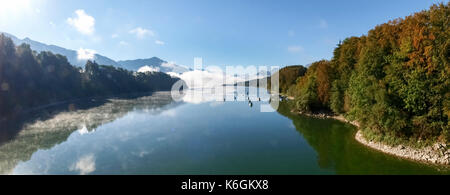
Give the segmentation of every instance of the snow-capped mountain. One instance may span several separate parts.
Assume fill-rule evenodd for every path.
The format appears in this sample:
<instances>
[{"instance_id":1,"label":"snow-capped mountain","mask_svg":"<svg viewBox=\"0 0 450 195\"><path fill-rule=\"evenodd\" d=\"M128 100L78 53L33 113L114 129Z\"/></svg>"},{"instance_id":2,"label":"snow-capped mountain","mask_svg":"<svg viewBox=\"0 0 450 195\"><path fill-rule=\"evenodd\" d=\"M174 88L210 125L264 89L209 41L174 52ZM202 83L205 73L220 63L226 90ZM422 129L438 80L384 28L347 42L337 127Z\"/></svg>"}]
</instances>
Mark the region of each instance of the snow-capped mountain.
<instances>
[{"instance_id":1,"label":"snow-capped mountain","mask_svg":"<svg viewBox=\"0 0 450 195\"><path fill-rule=\"evenodd\" d=\"M88 59L87 57L80 58L80 55L92 55L91 60L95 61L99 64L104 65L110 65L114 66L119 67L133 71L137 71L143 67L149 67L153 70L158 70L165 73L172 72L180 74L190 70L189 68L179 65L173 64L156 57L145 59L128 60L120 61L116 61L104 56L95 53L89 54L89 50L81 50L77 51L68 49L54 45L50 45L35 41L28 38L20 39L13 35L4 32L0 32L1 33L11 38L16 45L24 44L29 44L32 50L39 52L44 51L49 51L53 53L62 55L67 57L69 63L75 66L84 67Z\"/></svg>"},{"instance_id":2,"label":"snow-capped mountain","mask_svg":"<svg viewBox=\"0 0 450 195\"><path fill-rule=\"evenodd\" d=\"M123 68L135 71L137 71L141 68L144 67L155 70L158 70L162 72L167 72L165 73L171 72L178 73L178 74L186 72L190 70L189 68L179 65L177 65L173 63L167 62L157 57L151 57L153 58L130 60L120 61L116 62L122 66Z\"/></svg>"}]
</instances>

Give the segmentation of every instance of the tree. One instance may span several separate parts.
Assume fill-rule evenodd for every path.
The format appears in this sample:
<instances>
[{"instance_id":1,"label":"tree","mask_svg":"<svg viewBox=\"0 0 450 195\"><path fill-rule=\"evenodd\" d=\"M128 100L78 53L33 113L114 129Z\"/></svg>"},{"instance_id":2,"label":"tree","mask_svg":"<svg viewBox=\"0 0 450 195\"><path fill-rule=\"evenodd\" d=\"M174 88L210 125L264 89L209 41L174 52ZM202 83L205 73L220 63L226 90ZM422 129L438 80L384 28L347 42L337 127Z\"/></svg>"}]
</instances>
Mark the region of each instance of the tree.
<instances>
[{"instance_id":1,"label":"tree","mask_svg":"<svg viewBox=\"0 0 450 195\"><path fill-rule=\"evenodd\" d=\"M91 61L87 61L84 71L71 65L65 56L52 54L51 52L42 52L38 54L30 49L30 45L24 44L16 47L13 43L11 39L0 33L0 116L20 113L22 110L58 101L87 97L116 95L121 94L149 92L157 90L170 90L172 85L179 80L164 73L137 73L110 66L103 66Z\"/></svg>"},{"instance_id":2,"label":"tree","mask_svg":"<svg viewBox=\"0 0 450 195\"><path fill-rule=\"evenodd\" d=\"M368 32L366 36L348 38L338 44L331 62L321 61L313 63L308 69L306 74L296 80L296 84L288 87L290 93L295 95L298 109L310 112L317 110L329 109L338 114L344 114L360 122L363 127L383 137L393 136L397 138L401 137L407 140L427 140L438 139L449 143L450 137L449 123L450 103L449 80L450 58L450 26L449 22L450 14L450 3L434 5L428 10L416 13L402 19L397 19L377 26Z\"/></svg>"}]
</instances>

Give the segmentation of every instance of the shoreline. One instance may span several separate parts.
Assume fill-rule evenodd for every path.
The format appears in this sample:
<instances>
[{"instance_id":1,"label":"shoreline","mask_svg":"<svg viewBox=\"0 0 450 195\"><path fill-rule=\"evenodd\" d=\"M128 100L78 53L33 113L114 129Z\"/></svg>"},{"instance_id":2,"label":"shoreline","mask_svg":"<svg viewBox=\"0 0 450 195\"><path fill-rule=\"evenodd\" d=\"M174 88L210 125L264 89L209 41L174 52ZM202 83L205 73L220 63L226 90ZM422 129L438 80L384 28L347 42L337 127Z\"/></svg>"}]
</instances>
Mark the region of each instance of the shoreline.
<instances>
[{"instance_id":1,"label":"shoreline","mask_svg":"<svg viewBox=\"0 0 450 195\"><path fill-rule=\"evenodd\" d=\"M31 113L37 111L48 109L54 107L60 106L66 104L74 103L79 102L97 100L105 100L113 98L119 98L136 97L140 97L148 95L152 95L153 93L160 92L167 92L163 90L164 91L157 91L141 92L122 94L109 95L101 96L93 96L76 98L56 101L32 107L26 108L22 110L21 110L17 113L10 115L1 115L0 113L0 122L19 116Z\"/></svg>"},{"instance_id":2,"label":"shoreline","mask_svg":"<svg viewBox=\"0 0 450 195\"><path fill-rule=\"evenodd\" d=\"M360 124L356 121L350 121L346 119L341 115L331 115L323 113L317 114L312 114L304 113L293 110L291 112L303 115L309 117L317 118L322 119L332 119L347 123L357 127L357 132L354 137L356 141L360 143L369 148L391 155L411 160L425 163L430 164L434 164L447 166L450 165L450 149L447 149L446 143L436 143L432 145L434 146L429 146L419 149L401 145L396 146L392 146L379 142L374 142L365 138L360 128Z\"/></svg>"}]
</instances>

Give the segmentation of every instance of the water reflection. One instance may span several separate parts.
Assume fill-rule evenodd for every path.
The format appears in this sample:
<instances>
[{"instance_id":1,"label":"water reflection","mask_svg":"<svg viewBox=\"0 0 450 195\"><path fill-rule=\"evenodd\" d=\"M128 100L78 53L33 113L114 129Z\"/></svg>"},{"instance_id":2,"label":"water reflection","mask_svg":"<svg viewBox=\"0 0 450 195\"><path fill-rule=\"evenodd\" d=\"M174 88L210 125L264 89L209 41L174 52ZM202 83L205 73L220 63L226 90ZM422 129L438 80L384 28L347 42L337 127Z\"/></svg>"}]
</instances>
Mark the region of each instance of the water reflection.
<instances>
[{"instance_id":1,"label":"water reflection","mask_svg":"<svg viewBox=\"0 0 450 195\"><path fill-rule=\"evenodd\" d=\"M263 113L257 108L268 102L252 100L253 107L249 107L248 101L239 102L231 101L215 101L214 96L205 95L195 103L177 103L172 101L169 93L161 92L151 96L132 99L111 99L96 107L56 113L51 117L24 124L22 129L15 138L0 145L0 173L7 174L422 174L449 174L436 168L400 159L365 148L353 139L354 130L352 126L332 120L323 120L301 117L290 112L289 102L281 102L279 112Z\"/></svg>"},{"instance_id":2,"label":"water reflection","mask_svg":"<svg viewBox=\"0 0 450 195\"><path fill-rule=\"evenodd\" d=\"M286 101L280 105L279 113L291 119L295 128L300 134L317 153L317 164L323 169L331 170L337 174L449 174L450 170L441 166L435 166L418 163L388 155L382 153L368 148L358 143L354 138L356 131L355 127L338 121L332 120L315 119L294 114L290 112L291 108Z\"/></svg>"},{"instance_id":3,"label":"water reflection","mask_svg":"<svg viewBox=\"0 0 450 195\"><path fill-rule=\"evenodd\" d=\"M224 86L223 87L213 88L189 89L184 91L184 95L182 99L185 103L199 104L207 102L228 102L235 101L248 102L259 101L268 102L270 98L270 94L266 91L268 90L252 87L248 88L248 87Z\"/></svg>"},{"instance_id":4,"label":"water reflection","mask_svg":"<svg viewBox=\"0 0 450 195\"><path fill-rule=\"evenodd\" d=\"M76 163L71 166L69 170L72 171L77 171L81 174L79 175L85 175L94 172L96 168L95 159L95 158L94 154L89 154L80 158Z\"/></svg>"},{"instance_id":5,"label":"water reflection","mask_svg":"<svg viewBox=\"0 0 450 195\"><path fill-rule=\"evenodd\" d=\"M29 121L15 126L7 126L14 127L11 131L16 132L12 139L4 141L0 148L0 174L9 174L18 163L22 161L28 161L36 151L49 149L65 141L72 133L76 131L81 135L92 133L98 127L109 123L117 119L122 117L131 111L142 112L150 114L158 114L163 113L174 116L176 115L167 110L178 105L173 102L169 92L158 92L149 96L127 99L116 99L100 100L95 100L97 106L77 104L80 109L76 109L54 113L53 115L52 111L45 110L35 114L40 116L40 118L29 120L24 119L21 121ZM71 168L71 170L78 171L83 174L87 174L95 170L95 159L93 155L89 155L80 158ZM10 124L14 123L18 124L19 122L10 119ZM85 104L93 104L90 101Z\"/></svg>"}]
</instances>

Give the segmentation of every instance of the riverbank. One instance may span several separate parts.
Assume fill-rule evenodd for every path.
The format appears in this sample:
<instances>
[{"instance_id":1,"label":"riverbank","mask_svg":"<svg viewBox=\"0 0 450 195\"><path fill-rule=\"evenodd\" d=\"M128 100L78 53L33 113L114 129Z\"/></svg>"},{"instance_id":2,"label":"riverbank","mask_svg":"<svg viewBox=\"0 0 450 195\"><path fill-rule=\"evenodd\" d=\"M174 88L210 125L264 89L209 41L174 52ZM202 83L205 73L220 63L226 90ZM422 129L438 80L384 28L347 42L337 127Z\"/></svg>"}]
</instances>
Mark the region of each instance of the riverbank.
<instances>
[{"instance_id":1,"label":"riverbank","mask_svg":"<svg viewBox=\"0 0 450 195\"><path fill-rule=\"evenodd\" d=\"M42 110L67 104L71 104L79 102L90 101L94 102L100 100L106 100L112 98L134 98L146 96L149 96L154 93L158 91L148 91L150 92L144 92L128 93L111 95L97 96L85 97L62 100L52 102L37 106L23 109L24 110L19 110L9 115L4 116L0 114L0 122L2 122L18 116L31 113ZM160 92L166 92L164 91L159 91ZM67 109L71 109L70 107Z\"/></svg>"},{"instance_id":2,"label":"riverbank","mask_svg":"<svg viewBox=\"0 0 450 195\"><path fill-rule=\"evenodd\" d=\"M364 136L362 131L360 128L360 124L356 121L351 121L347 120L344 116L340 115L339 116L330 114L322 113L316 114L304 113L293 110L291 112L297 113L306 116L315 118L328 119L334 119L343 122L351 124L358 128L355 138L358 142L370 148L392 155L399 157L421 162L437 164L444 165L450 165L450 151L445 143L436 143L432 146L425 147L419 149L401 145L396 146L392 146L379 142L375 142L371 140L367 140Z\"/></svg>"}]
</instances>

